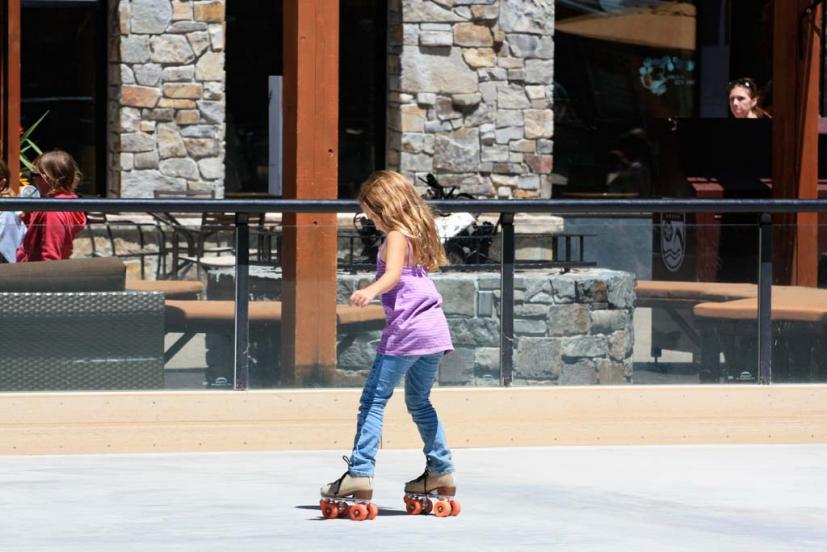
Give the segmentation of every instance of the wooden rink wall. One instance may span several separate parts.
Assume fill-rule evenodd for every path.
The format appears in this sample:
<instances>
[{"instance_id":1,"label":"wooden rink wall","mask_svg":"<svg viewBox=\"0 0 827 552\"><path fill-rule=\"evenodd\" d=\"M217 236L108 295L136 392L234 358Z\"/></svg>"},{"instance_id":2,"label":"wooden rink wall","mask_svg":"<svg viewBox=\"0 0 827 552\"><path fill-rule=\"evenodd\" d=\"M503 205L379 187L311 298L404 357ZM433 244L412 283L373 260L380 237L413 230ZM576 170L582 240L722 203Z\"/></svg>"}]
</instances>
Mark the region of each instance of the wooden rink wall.
<instances>
[{"instance_id":1,"label":"wooden rink wall","mask_svg":"<svg viewBox=\"0 0 827 552\"><path fill-rule=\"evenodd\" d=\"M827 385L776 385L694 386L648 386L477 388L436 388L431 396L445 424L451 448L574 445L805 443L827 443ZM0 455L328 449L347 451L351 448L360 389L292 389L238 392L228 391L0 394ZM402 389L398 390L388 406L382 447L391 448L421 448L419 436L405 409Z\"/></svg>"}]
</instances>

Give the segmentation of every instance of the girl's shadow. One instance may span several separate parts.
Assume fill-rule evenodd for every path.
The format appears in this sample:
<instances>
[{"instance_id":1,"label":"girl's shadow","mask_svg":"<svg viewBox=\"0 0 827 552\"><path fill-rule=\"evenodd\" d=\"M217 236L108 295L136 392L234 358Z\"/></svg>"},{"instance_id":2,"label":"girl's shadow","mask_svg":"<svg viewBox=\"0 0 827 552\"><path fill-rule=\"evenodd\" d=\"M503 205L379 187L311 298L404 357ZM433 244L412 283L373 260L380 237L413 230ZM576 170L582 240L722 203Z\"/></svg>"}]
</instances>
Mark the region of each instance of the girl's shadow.
<instances>
[{"instance_id":1,"label":"girl's shadow","mask_svg":"<svg viewBox=\"0 0 827 552\"><path fill-rule=\"evenodd\" d=\"M390 516L405 516L409 515L406 510L402 509L389 508L383 507L379 507L378 513L377 517ZM315 510L320 513L320 508L318 504L316 505L300 505L296 506L296 509L311 510ZM320 514L317 520L321 520L325 519Z\"/></svg>"}]
</instances>

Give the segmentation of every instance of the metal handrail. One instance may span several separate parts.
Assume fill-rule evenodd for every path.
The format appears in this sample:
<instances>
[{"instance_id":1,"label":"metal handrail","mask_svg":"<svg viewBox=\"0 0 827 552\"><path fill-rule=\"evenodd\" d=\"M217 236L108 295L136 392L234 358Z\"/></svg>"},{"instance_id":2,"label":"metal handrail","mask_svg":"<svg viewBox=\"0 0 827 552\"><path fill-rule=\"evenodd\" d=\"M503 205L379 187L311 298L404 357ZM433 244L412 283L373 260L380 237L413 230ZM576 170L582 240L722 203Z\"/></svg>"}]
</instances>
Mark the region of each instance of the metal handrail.
<instances>
[{"instance_id":1,"label":"metal handrail","mask_svg":"<svg viewBox=\"0 0 827 552\"><path fill-rule=\"evenodd\" d=\"M815 199L625 199L598 200L562 199L558 200L468 200L428 201L430 205L442 212L585 214L640 214L685 211L693 212L764 213L827 212L827 200ZM221 211L231 213L354 213L360 211L357 202L352 200L236 199L209 200L117 199L90 199L0 198L0 211L26 210L49 211L93 211L110 213L127 212L161 212L165 211L186 212Z\"/></svg>"}]
</instances>

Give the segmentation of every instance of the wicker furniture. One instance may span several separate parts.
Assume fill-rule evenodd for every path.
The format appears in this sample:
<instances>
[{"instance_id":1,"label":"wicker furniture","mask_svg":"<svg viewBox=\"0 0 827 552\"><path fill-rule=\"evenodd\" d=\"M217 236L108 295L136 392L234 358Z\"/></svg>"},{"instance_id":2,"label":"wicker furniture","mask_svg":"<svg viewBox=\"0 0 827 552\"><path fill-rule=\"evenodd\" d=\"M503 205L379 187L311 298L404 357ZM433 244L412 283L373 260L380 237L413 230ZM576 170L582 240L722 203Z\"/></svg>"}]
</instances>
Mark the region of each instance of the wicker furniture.
<instances>
[{"instance_id":1,"label":"wicker furniture","mask_svg":"<svg viewBox=\"0 0 827 552\"><path fill-rule=\"evenodd\" d=\"M0 391L118 390L162 388L164 383L163 356L164 295L158 292L124 291L125 267L119 259L95 258L22 264L0 265Z\"/></svg>"}]
</instances>

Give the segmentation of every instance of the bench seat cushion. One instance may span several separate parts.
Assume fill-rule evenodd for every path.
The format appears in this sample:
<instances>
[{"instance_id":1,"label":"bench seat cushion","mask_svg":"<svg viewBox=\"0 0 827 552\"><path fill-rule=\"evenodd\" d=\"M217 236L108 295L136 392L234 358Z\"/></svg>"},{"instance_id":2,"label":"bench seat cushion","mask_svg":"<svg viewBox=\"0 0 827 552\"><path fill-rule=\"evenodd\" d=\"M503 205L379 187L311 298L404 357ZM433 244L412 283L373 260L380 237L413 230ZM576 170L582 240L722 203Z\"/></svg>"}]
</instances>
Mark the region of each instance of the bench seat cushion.
<instances>
[{"instance_id":1,"label":"bench seat cushion","mask_svg":"<svg viewBox=\"0 0 827 552\"><path fill-rule=\"evenodd\" d=\"M124 291L126 268L122 260L112 257L84 258L50 261L4 264L0 264L0 292L45 292L52 293L75 292L107 292Z\"/></svg>"},{"instance_id":2,"label":"bench seat cushion","mask_svg":"<svg viewBox=\"0 0 827 552\"><path fill-rule=\"evenodd\" d=\"M210 331L230 331L234 322L235 302L228 300L191 301L167 300L165 304L165 327L167 332L185 332L198 333ZM337 305L337 323L341 326L365 324L381 327L384 322L384 311L380 305L372 305L362 308L345 305ZM282 313L280 301L250 301L248 308L250 325L280 325Z\"/></svg>"},{"instance_id":3,"label":"bench seat cushion","mask_svg":"<svg viewBox=\"0 0 827 552\"><path fill-rule=\"evenodd\" d=\"M818 323L827 322L827 290L813 288L790 286L772 286L772 319L778 321L788 321ZM696 305L693 310L696 317L706 319L746 320L753 321L757 319L757 297L720 303L707 302Z\"/></svg>"},{"instance_id":4,"label":"bench seat cushion","mask_svg":"<svg viewBox=\"0 0 827 552\"><path fill-rule=\"evenodd\" d=\"M697 282L681 281L653 281L643 280L636 283L635 292L639 300L680 300L700 302L715 301L729 301L737 299L756 297L758 292L756 284L742 283Z\"/></svg>"},{"instance_id":5,"label":"bench seat cushion","mask_svg":"<svg viewBox=\"0 0 827 552\"><path fill-rule=\"evenodd\" d=\"M201 281L179 280L126 280L126 289L132 291L158 291L164 293L165 299L180 300L195 299L204 292L204 285Z\"/></svg>"},{"instance_id":6,"label":"bench seat cushion","mask_svg":"<svg viewBox=\"0 0 827 552\"><path fill-rule=\"evenodd\" d=\"M383 308L379 305L369 305L365 307L357 307L343 304L337 306L337 322L340 326L344 325L380 323L380 328L384 325L385 317Z\"/></svg>"}]
</instances>

